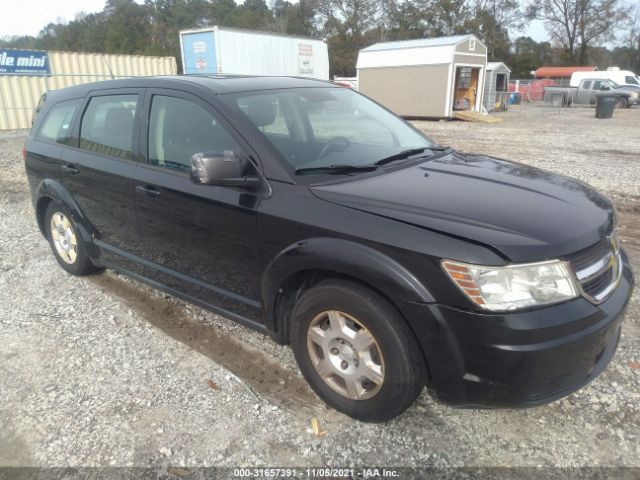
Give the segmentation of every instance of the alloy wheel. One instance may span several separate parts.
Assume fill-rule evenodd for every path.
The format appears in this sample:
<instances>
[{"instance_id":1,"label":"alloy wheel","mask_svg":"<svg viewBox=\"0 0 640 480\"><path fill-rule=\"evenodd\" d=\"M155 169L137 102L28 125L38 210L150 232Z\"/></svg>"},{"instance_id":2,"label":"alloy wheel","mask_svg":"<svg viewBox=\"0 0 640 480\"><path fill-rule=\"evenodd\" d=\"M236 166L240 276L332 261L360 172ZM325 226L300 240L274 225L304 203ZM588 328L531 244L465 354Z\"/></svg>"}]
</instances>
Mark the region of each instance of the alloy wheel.
<instances>
[{"instance_id":1,"label":"alloy wheel","mask_svg":"<svg viewBox=\"0 0 640 480\"><path fill-rule=\"evenodd\" d=\"M307 347L310 358L316 371L325 382L334 390L345 397L354 400L365 400L373 397L380 391L385 379L385 372L384 361L378 343L372 334L364 325L351 315L335 310L329 310L321 313L312 320L307 331Z\"/></svg>"},{"instance_id":2,"label":"alloy wheel","mask_svg":"<svg viewBox=\"0 0 640 480\"><path fill-rule=\"evenodd\" d=\"M53 214L51 218L51 235L53 243L57 253L64 262L71 265L75 263L78 254L77 245L77 240L70 221L65 214L58 211Z\"/></svg>"}]
</instances>

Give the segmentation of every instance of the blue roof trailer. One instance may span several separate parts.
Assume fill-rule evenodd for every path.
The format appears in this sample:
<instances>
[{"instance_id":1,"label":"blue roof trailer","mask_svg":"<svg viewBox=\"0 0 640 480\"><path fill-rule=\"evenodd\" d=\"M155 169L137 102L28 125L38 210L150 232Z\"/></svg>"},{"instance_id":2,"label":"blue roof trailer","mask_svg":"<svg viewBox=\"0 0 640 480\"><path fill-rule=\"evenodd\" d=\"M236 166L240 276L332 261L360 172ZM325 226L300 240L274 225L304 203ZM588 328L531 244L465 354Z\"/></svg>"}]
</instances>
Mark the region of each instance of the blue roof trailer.
<instances>
[{"instance_id":1,"label":"blue roof trailer","mask_svg":"<svg viewBox=\"0 0 640 480\"><path fill-rule=\"evenodd\" d=\"M325 41L306 37L292 36L274 33L235 29L218 26L202 29L180 31L180 41L184 74L268 75L273 76L297 76L328 80L329 76L328 50Z\"/></svg>"}]
</instances>

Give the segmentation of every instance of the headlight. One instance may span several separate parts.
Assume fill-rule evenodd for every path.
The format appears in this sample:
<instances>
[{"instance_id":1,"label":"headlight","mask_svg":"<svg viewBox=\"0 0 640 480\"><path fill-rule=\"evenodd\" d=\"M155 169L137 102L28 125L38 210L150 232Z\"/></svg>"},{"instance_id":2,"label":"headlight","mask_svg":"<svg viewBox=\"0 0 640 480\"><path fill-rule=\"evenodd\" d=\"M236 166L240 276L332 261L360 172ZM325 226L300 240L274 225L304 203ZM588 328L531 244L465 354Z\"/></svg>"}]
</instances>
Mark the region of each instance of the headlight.
<instances>
[{"instance_id":1,"label":"headlight","mask_svg":"<svg viewBox=\"0 0 640 480\"><path fill-rule=\"evenodd\" d=\"M532 306L539 306L562 302L579 296L579 289L570 266L567 262L556 260L535 263L504 266L506 267L482 266L446 260L442 262L443 268L450 278L471 301L486 310L499 311L520 309Z\"/></svg>"},{"instance_id":2,"label":"headlight","mask_svg":"<svg viewBox=\"0 0 640 480\"><path fill-rule=\"evenodd\" d=\"M631 98L638 98L639 95L638 92L632 92L631 94Z\"/></svg>"}]
</instances>

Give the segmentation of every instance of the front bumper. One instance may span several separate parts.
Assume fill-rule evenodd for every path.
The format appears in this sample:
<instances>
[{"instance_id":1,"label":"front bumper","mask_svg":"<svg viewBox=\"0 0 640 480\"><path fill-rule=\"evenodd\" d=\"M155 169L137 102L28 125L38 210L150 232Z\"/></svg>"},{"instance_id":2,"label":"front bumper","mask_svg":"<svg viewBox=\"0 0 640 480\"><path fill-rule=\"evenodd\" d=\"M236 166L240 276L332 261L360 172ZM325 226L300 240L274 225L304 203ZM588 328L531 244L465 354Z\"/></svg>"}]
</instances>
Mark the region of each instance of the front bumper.
<instances>
[{"instance_id":1,"label":"front bumper","mask_svg":"<svg viewBox=\"0 0 640 480\"><path fill-rule=\"evenodd\" d=\"M611 296L601 304L595 305L583 298L535 310L512 313L490 313L466 310L443 305L406 302L403 309L421 343L429 368L429 387L434 396L448 403L471 407L527 407L550 402L567 395L588 383L606 368L616 349L620 335L622 315L632 292L634 280L626 255L622 251L623 271L619 285Z\"/></svg>"}]
</instances>

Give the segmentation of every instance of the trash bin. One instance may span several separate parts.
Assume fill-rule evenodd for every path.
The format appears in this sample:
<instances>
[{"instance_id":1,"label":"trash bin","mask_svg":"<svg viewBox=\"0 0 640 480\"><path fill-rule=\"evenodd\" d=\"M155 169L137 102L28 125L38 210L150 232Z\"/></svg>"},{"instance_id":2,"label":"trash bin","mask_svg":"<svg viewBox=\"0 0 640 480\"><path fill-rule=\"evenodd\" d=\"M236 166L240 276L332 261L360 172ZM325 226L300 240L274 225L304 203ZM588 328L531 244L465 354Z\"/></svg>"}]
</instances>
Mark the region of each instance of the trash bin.
<instances>
[{"instance_id":1,"label":"trash bin","mask_svg":"<svg viewBox=\"0 0 640 480\"><path fill-rule=\"evenodd\" d=\"M617 97L610 95L598 95L596 105L596 118L605 119L612 118L614 108L617 102Z\"/></svg>"},{"instance_id":2,"label":"trash bin","mask_svg":"<svg viewBox=\"0 0 640 480\"><path fill-rule=\"evenodd\" d=\"M508 103L512 105L520 105L521 101L521 97L520 93L516 92L512 92L509 98L509 102Z\"/></svg>"}]
</instances>

